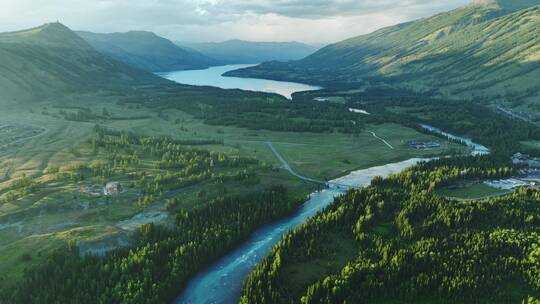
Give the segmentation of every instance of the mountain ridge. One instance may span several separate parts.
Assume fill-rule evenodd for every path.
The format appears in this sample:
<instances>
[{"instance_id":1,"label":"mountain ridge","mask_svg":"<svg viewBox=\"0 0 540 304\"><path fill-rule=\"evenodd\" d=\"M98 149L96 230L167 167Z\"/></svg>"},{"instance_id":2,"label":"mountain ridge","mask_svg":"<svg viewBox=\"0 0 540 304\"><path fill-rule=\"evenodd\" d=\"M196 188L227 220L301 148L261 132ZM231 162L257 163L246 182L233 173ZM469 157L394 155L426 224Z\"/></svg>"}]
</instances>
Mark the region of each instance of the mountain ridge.
<instances>
[{"instance_id":1,"label":"mountain ridge","mask_svg":"<svg viewBox=\"0 0 540 304\"><path fill-rule=\"evenodd\" d=\"M33 28L10 32L0 33L0 42L7 43L16 43L35 44L44 46L67 47L71 47L88 48L89 45L79 38L66 26L58 22L54 22L52 23L47 23Z\"/></svg>"},{"instance_id":2,"label":"mountain ridge","mask_svg":"<svg viewBox=\"0 0 540 304\"><path fill-rule=\"evenodd\" d=\"M219 64L214 59L197 52L180 47L171 41L152 32L144 31L132 31L121 33L110 33L106 34L80 31L75 32L84 39L100 52L134 67L151 72L166 72L178 70L199 69L207 68Z\"/></svg>"},{"instance_id":3,"label":"mountain ridge","mask_svg":"<svg viewBox=\"0 0 540 304\"><path fill-rule=\"evenodd\" d=\"M195 50L207 56L215 59L224 64L252 64L275 60L285 61L302 59L316 51L318 47L305 44L297 41L285 42L265 42L249 41L237 39L232 39L221 42L193 43L187 43L177 42L178 45Z\"/></svg>"},{"instance_id":4,"label":"mountain ridge","mask_svg":"<svg viewBox=\"0 0 540 304\"><path fill-rule=\"evenodd\" d=\"M99 53L89 44L64 25L59 23L49 23L41 26L25 30L0 34L0 98L9 100L22 101L31 101L67 95L112 90L116 91L129 90L136 86L163 84L168 82L156 76L133 68Z\"/></svg>"},{"instance_id":5,"label":"mountain ridge","mask_svg":"<svg viewBox=\"0 0 540 304\"><path fill-rule=\"evenodd\" d=\"M370 34L354 37L326 47L300 61L286 63L272 62L255 67L229 72L227 76L266 78L302 82L326 86L342 85L363 86L379 83L387 83L420 91L438 90L440 94L448 96L453 95L470 98L474 96L501 96L508 92L540 92L535 81L524 81L540 75L537 61L524 58L536 58L540 52L536 46L540 45L537 29L540 25L539 14L540 6L532 6L528 8L511 12L489 5L478 6L471 4L458 9L418 20L381 29ZM510 79L502 79L505 74Z\"/></svg>"}]
</instances>

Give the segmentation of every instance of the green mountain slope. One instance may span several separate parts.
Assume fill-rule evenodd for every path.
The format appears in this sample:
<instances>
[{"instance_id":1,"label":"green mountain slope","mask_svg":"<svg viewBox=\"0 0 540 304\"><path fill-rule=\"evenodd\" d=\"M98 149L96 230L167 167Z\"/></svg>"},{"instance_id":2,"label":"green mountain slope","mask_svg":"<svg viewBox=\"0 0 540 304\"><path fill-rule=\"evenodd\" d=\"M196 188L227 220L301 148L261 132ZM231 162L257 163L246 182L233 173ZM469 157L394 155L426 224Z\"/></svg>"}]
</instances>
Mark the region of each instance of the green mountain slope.
<instances>
[{"instance_id":1,"label":"green mountain slope","mask_svg":"<svg viewBox=\"0 0 540 304\"><path fill-rule=\"evenodd\" d=\"M84 93L103 90L121 90L128 89L133 86L164 83L161 79L151 74L137 70L97 52L87 43L68 28L57 22L28 30L0 34L0 98L4 100L26 100L67 95L71 93Z\"/></svg>"},{"instance_id":2,"label":"green mountain slope","mask_svg":"<svg viewBox=\"0 0 540 304\"><path fill-rule=\"evenodd\" d=\"M526 96L540 91L540 84L535 80L540 78L540 7L529 5L540 4L539 0L517 1L495 1L485 0L475 2L462 8L428 18L383 29L370 34L354 38L329 46L302 60L289 63L270 62L257 67L232 72L228 75L281 79L328 85L337 83L355 85L379 83L383 82L419 90L438 90L445 95L473 96L478 95L496 96L501 95L512 96L518 94Z\"/></svg>"},{"instance_id":3,"label":"green mountain slope","mask_svg":"<svg viewBox=\"0 0 540 304\"><path fill-rule=\"evenodd\" d=\"M151 72L163 72L179 70L198 69L206 68L218 64L215 60L199 53L197 51L184 49L176 45L170 41L155 34L150 32L138 31L130 31L132 32L120 33L102 34L86 32L76 32L80 36L93 46L97 50L129 65Z\"/></svg>"},{"instance_id":4,"label":"green mountain slope","mask_svg":"<svg viewBox=\"0 0 540 304\"><path fill-rule=\"evenodd\" d=\"M283 61L298 60L303 58L313 53L318 49L317 47L297 42L257 42L238 40L223 41L225 42L211 43L180 44L193 49L218 60L222 63L227 64L252 64L275 60Z\"/></svg>"}]
</instances>

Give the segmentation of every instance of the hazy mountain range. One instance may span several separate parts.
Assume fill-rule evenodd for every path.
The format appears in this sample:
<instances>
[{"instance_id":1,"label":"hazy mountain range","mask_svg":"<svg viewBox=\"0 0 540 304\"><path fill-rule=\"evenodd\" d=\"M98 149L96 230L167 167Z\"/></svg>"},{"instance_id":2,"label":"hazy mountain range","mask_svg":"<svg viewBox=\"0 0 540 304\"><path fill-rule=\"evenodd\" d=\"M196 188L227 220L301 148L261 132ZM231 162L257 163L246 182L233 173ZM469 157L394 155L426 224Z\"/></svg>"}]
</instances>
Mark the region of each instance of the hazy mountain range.
<instances>
[{"instance_id":1,"label":"hazy mountain range","mask_svg":"<svg viewBox=\"0 0 540 304\"><path fill-rule=\"evenodd\" d=\"M237 64L241 63L248 64L255 64L275 60L282 61L299 60L317 51L322 46L316 45L310 45L298 42L258 42L238 40L230 40L222 42L196 43L186 43L178 42L179 45L195 50L207 56L215 59L224 64Z\"/></svg>"},{"instance_id":2,"label":"hazy mountain range","mask_svg":"<svg viewBox=\"0 0 540 304\"><path fill-rule=\"evenodd\" d=\"M297 81L328 86L337 85L364 86L383 83L409 88L418 91L437 91L446 96L470 97L483 95L491 97L506 96L538 99L540 72L540 9L538 0L511 1L507 0L482 0L446 13L382 29L370 34L357 37L328 46L302 60L287 63L271 62L259 66L228 73L227 75Z\"/></svg>"},{"instance_id":3,"label":"hazy mountain range","mask_svg":"<svg viewBox=\"0 0 540 304\"><path fill-rule=\"evenodd\" d=\"M516 1L504 1L482 0L449 12L407 23L385 28L370 34L357 37L325 47L301 60L286 62L271 61L256 67L230 72L231 76L257 77L320 84L331 87L335 85L357 87L385 84L403 87L418 91L434 91L444 95L460 98L477 96L521 98L525 100L537 100L540 89L540 38L538 34L540 26L540 0ZM180 47L168 40L148 32L133 32L112 34L76 33L58 23L51 23L37 28L16 32L0 34L0 89L3 96L13 98L45 97L56 92L83 91L135 86L165 81L145 71L151 72L205 68L209 66L228 63L254 63L267 60L300 58L317 48L297 43L260 43L240 41L231 41L220 43L193 44L188 47Z\"/></svg>"},{"instance_id":4,"label":"hazy mountain range","mask_svg":"<svg viewBox=\"0 0 540 304\"><path fill-rule=\"evenodd\" d=\"M229 64L250 63L260 63L273 60L285 61L302 59L316 51L318 47L296 42L256 42L236 40L214 43L176 44L151 32L141 31L133 31L122 33L103 34L80 31L76 33L84 39L98 51L132 66L151 72L165 72L183 70L203 69L213 66Z\"/></svg>"}]
</instances>

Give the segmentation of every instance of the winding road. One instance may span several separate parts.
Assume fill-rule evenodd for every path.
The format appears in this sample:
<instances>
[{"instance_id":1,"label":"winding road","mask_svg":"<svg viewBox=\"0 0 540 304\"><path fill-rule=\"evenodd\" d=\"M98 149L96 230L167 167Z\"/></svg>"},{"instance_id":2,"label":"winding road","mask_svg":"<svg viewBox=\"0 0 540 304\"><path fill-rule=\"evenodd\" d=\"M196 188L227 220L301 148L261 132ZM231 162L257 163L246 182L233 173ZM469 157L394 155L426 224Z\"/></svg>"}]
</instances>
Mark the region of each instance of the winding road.
<instances>
[{"instance_id":1,"label":"winding road","mask_svg":"<svg viewBox=\"0 0 540 304\"><path fill-rule=\"evenodd\" d=\"M353 188L352 186L348 185L331 182L327 182L319 180L304 176L296 172L283 157L277 150L274 146L272 142L265 142L267 145L282 164L282 167L292 175L300 179L305 181L310 182L326 185L331 185L339 187L349 188Z\"/></svg>"},{"instance_id":2,"label":"winding road","mask_svg":"<svg viewBox=\"0 0 540 304\"><path fill-rule=\"evenodd\" d=\"M274 154L280 161L281 162L284 169L288 171L292 175L297 177L302 180L316 183L325 184L325 182L320 180L318 180L301 175L294 171L292 168L279 152L277 151L272 142L265 142Z\"/></svg>"},{"instance_id":3,"label":"winding road","mask_svg":"<svg viewBox=\"0 0 540 304\"><path fill-rule=\"evenodd\" d=\"M531 124L537 127L540 127L540 124L534 121L527 117L522 116L510 110L504 108L500 106L496 106L497 110L510 117L511 118L523 121Z\"/></svg>"},{"instance_id":4,"label":"winding road","mask_svg":"<svg viewBox=\"0 0 540 304\"><path fill-rule=\"evenodd\" d=\"M331 185L339 187L350 188L354 188L349 185L341 184L319 180L312 178L304 176L296 172L276 149L272 142L266 141L265 143L270 149L282 164L282 167L292 175L300 179L305 181L310 182L326 185ZM381 141L392 150L395 149L393 146L384 139L380 137L374 132L368 131L372 136Z\"/></svg>"},{"instance_id":5,"label":"winding road","mask_svg":"<svg viewBox=\"0 0 540 304\"><path fill-rule=\"evenodd\" d=\"M384 139L378 136L375 132L369 131L367 132L371 134L372 134L374 138L375 136L375 138L380 140L381 141L387 146L391 149L393 149L395 148Z\"/></svg>"}]
</instances>

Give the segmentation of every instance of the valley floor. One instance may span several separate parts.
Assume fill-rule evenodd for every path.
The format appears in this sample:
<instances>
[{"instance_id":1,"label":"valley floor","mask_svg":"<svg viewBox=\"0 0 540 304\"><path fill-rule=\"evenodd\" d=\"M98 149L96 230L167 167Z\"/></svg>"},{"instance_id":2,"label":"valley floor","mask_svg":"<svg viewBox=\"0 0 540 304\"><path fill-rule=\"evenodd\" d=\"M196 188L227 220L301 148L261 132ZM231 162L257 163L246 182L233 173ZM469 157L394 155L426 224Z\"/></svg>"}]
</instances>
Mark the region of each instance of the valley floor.
<instances>
[{"instance_id":1,"label":"valley floor","mask_svg":"<svg viewBox=\"0 0 540 304\"><path fill-rule=\"evenodd\" d=\"M325 180L344 175L353 170L411 158L444 154L450 149L459 149L458 144L447 144L437 150L421 151L410 148L408 142L414 140L435 140L435 138L395 124L372 125L368 128L379 137L366 132L360 134L258 131L240 128L208 125L186 113L178 110L168 111L166 115L143 108L117 104L113 97L98 98L101 102L95 102L95 96L89 96L79 101L94 112L113 113L109 117L75 121L69 116L74 110L57 101L18 107L16 111L8 106L0 115L0 126L13 126L9 133L0 133L0 212L0 290L16 284L25 269L38 265L54 250L70 242L77 243L84 253L102 253L113 248L129 244L131 232L143 224L156 221L165 224L171 224L170 210L189 209L205 200L210 200L221 195L217 188L205 181L168 190L149 203L141 204L139 190L129 187L119 194L111 197L102 195L103 184L120 181L124 187L130 184L129 174L116 173L108 178L86 177L82 180L55 180L59 174L78 174L74 168L111 163L109 152L96 152L89 143L95 135L95 128L97 124L111 130L131 132L140 136L168 136L176 140L217 142L194 146L194 148L221 154L225 157L257 159L262 167L253 167L257 182L250 184L231 182L226 185L228 194L240 194L254 191L271 185L284 184L296 195L303 196L320 186L297 177L305 176L315 180ZM128 166L125 172L147 170L151 177L157 159L142 158L139 165ZM276 153L277 151L297 175L285 170L269 170L263 167L278 168L284 166ZM16 187L18 182L28 180L36 185L25 192ZM122 119L113 118L122 114Z\"/></svg>"}]
</instances>

